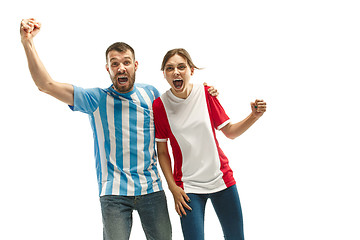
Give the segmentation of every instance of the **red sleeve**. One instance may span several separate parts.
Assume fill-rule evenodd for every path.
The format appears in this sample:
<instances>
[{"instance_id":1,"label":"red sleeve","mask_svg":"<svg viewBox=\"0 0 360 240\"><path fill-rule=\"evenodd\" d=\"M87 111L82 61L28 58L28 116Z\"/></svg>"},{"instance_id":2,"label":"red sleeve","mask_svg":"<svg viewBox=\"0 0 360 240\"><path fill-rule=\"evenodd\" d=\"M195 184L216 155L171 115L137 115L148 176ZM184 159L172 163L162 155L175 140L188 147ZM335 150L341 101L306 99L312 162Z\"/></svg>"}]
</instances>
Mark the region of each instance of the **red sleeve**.
<instances>
[{"instance_id":1,"label":"red sleeve","mask_svg":"<svg viewBox=\"0 0 360 240\"><path fill-rule=\"evenodd\" d=\"M219 130L224 126L230 121L230 119L221 105L217 97L212 97L208 91L208 89L211 87L205 86L205 92L207 104L211 121L212 121L214 127Z\"/></svg>"},{"instance_id":2,"label":"red sleeve","mask_svg":"<svg viewBox=\"0 0 360 240\"><path fill-rule=\"evenodd\" d=\"M165 109L160 97L153 102L153 103L154 125L155 123L155 135L156 141L166 141L169 137L169 133L170 125L169 125Z\"/></svg>"}]
</instances>

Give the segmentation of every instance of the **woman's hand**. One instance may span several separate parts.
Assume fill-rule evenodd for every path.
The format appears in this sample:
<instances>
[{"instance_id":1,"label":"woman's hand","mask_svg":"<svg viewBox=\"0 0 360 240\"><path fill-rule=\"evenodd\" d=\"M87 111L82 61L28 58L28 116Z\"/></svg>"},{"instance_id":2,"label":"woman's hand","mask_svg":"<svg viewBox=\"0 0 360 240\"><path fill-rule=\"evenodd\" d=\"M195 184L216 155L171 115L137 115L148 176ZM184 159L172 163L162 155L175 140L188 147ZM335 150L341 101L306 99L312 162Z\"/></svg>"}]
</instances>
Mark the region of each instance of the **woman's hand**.
<instances>
[{"instance_id":1,"label":"woman's hand","mask_svg":"<svg viewBox=\"0 0 360 240\"><path fill-rule=\"evenodd\" d=\"M170 188L171 193L172 192L175 204L175 209L181 218L183 216L181 215L186 215L186 211L185 211L184 207L189 210L191 211L192 210L190 206L186 203L190 203L190 199L182 188L178 186L174 186Z\"/></svg>"},{"instance_id":2,"label":"woman's hand","mask_svg":"<svg viewBox=\"0 0 360 240\"><path fill-rule=\"evenodd\" d=\"M213 86L210 86L209 90L208 88L208 92L209 92L211 96L216 97L219 95L218 90L217 92L217 88L216 90ZM208 85L205 81L203 84L204 86L208 86Z\"/></svg>"},{"instance_id":3,"label":"woman's hand","mask_svg":"<svg viewBox=\"0 0 360 240\"><path fill-rule=\"evenodd\" d=\"M256 118L260 118L263 115L266 110L266 102L263 101L265 100L260 100L256 99L255 102L251 102L251 105L252 113Z\"/></svg>"}]
</instances>

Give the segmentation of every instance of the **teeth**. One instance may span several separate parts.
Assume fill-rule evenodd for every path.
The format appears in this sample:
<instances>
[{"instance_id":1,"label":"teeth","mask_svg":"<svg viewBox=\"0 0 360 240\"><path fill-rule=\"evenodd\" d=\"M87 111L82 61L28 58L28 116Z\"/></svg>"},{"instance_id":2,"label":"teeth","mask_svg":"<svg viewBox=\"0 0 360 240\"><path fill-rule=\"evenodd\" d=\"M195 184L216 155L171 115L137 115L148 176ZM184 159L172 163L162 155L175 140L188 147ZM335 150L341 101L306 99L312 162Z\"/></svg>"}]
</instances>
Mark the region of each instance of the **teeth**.
<instances>
[{"instance_id":1,"label":"teeth","mask_svg":"<svg viewBox=\"0 0 360 240\"><path fill-rule=\"evenodd\" d=\"M126 84L128 80L129 79L125 76L122 76L118 77L118 80L119 84Z\"/></svg>"}]
</instances>

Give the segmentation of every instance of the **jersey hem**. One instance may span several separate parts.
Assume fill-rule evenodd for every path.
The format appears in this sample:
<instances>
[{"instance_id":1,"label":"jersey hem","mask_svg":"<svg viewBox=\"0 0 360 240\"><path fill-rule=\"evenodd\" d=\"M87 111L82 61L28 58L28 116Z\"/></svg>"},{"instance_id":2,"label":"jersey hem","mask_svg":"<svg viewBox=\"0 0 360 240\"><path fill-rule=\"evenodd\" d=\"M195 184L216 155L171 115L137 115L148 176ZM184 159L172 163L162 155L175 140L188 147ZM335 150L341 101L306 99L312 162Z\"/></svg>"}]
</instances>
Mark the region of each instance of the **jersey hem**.
<instances>
[{"instance_id":1,"label":"jersey hem","mask_svg":"<svg viewBox=\"0 0 360 240\"><path fill-rule=\"evenodd\" d=\"M167 142L167 139L163 139L155 138L155 141L158 142Z\"/></svg>"},{"instance_id":2,"label":"jersey hem","mask_svg":"<svg viewBox=\"0 0 360 240\"><path fill-rule=\"evenodd\" d=\"M223 123L217 127L217 130L220 130L228 124L230 123L230 119L227 120Z\"/></svg>"}]
</instances>

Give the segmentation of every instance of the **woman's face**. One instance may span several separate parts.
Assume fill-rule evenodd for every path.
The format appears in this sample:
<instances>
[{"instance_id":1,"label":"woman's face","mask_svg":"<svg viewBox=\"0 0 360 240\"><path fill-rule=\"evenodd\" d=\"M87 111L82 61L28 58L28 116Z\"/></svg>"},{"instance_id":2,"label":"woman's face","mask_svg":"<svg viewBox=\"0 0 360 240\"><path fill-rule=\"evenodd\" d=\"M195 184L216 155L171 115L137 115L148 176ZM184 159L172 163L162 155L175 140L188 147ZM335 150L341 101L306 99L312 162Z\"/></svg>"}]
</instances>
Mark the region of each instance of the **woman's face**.
<instances>
[{"instance_id":1,"label":"woman's face","mask_svg":"<svg viewBox=\"0 0 360 240\"><path fill-rule=\"evenodd\" d=\"M176 54L170 58L165 65L164 72L164 76L166 80L167 80L171 87L171 91L172 91L174 95L180 98L187 98L191 92L192 88L192 84L190 83L190 79L194 72L194 68L190 68L188 64L186 59L181 56Z\"/></svg>"}]
</instances>

